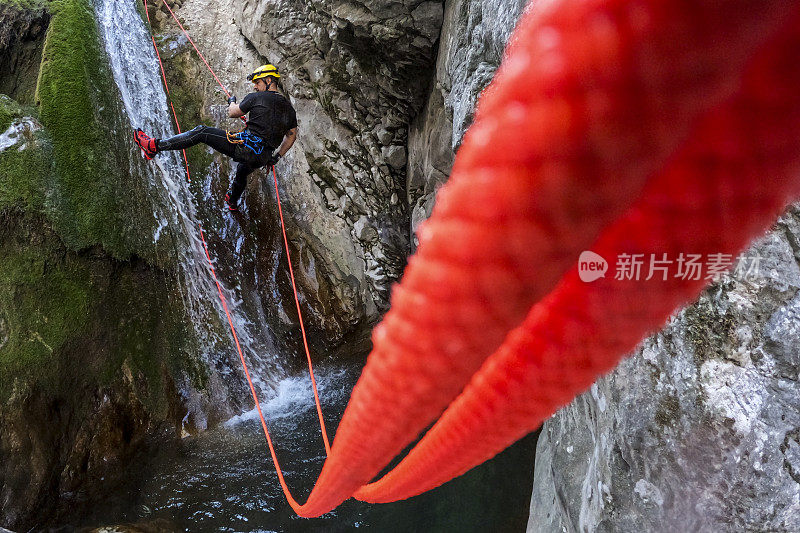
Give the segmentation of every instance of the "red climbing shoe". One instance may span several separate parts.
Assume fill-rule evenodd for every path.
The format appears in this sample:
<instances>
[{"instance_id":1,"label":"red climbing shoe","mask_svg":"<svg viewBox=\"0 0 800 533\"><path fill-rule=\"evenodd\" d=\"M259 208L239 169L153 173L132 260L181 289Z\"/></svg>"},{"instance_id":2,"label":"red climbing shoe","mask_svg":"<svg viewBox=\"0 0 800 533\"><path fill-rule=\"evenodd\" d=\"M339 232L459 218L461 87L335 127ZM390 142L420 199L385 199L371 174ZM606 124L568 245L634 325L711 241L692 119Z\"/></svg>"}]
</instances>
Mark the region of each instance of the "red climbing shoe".
<instances>
[{"instance_id":1,"label":"red climbing shoe","mask_svg":"<svg viewBox=\"0 0 800 533\"><path fill-rule=\"evenodd\" d=\"M226 192L225 199L225 203L227 204L228 208L229 211L236 212L238 211L238 207L236 204L232 204L230 201L230 194Z\"/></svg>"},{"instance_id":2,"label":"red climbing shoe","mask_svg":"<svg viewBox=\"0 0 800 533\"><path fill-rule=\"evenodd\" d=\"M138 127L135 132L134 139L136 143L142 150L145 156L148 160L152 159L158 151L155 139L150 137L141 130Z\"/></svg>"}]
</instances>

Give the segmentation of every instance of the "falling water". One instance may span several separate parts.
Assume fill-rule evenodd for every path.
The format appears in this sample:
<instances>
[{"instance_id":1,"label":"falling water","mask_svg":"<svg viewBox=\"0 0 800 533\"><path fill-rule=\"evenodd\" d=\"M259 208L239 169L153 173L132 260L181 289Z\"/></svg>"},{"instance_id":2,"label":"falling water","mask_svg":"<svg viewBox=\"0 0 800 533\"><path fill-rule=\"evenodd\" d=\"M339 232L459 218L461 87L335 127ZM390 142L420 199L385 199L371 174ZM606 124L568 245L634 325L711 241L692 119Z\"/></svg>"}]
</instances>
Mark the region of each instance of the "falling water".
<instances>
[{"instance_id":1,"label":"falling water","mask_svg":"<svg viewBox=\"0 0 800 533\"><path fill-rule=\"evenodd\" d=\"M198 336L204 343L209 365L227 364L235 354L232 338L220 339L215 331L227 330L227 319L207 261L201 233L201 223L195 206L179 151L163 152L147 163L140 155L138 148L131 142L131 174L148 176L156 228L153 239L156 243L168 233L173 240L182 270L182 297ZM148 29L136 8L136 0L95 0L95 8L101 33L112 70L132 130L138 127L158 138L174 135L167 97L162 84L161 72ZM236 291L237 287L227 287L225 281L219 279L241 345L253 369L254 380L261 391L273 386L258 377L274 375L281 366L272 352L271 335L265 325L249 322L241 308L241 298ZM215 329L207 324L215 322L223 327ZM225 356L213 354L220 351L227 352Z\"/></svg>"}]
</instances>

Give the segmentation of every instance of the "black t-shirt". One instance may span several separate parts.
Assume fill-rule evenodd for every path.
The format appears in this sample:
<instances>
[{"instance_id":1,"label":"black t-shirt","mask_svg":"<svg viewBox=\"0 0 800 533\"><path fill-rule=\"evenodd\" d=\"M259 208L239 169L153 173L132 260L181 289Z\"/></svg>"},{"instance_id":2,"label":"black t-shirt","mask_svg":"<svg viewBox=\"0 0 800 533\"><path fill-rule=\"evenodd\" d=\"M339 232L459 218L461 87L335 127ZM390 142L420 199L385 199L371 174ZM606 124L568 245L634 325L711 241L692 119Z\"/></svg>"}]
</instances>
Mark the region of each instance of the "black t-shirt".
<instances>
[{"instance_id":1,"label":"black t-shirt","mask_svg":"<svg viewBox=\"0 0 800 533\"><path fill-rule=\"evenodd\" d=\"M242 111L249 114L247 125L248 129L265 140L267 144L273 148L279 147L286 132L297 126L296 113L289 101L277 92L267 91L248 93L242 100L239 107Z\"/></svg>"}]
</instances>

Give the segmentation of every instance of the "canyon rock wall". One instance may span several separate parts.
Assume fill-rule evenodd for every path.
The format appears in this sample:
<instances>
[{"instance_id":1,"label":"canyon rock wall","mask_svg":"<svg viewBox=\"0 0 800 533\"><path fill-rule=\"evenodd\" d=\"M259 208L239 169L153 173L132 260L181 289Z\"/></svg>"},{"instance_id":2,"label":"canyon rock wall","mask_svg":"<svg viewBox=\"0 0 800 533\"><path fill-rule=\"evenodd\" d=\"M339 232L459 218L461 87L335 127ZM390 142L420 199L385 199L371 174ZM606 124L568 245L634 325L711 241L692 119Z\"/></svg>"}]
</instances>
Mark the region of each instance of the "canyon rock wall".
<instances>
[{"instance_id":1,"label":"canyon rock wall","mask_svg":"<svg viewBox=\"0 0 800 533\"><path fill-rule=\"evenodd\" d=\"M447 3L434 75L423 111L412 122L409 135L408 177L406 193L411 213L410 230L413 235L420 222L430 216L435 202L435 193L449 175L457 149L472 119L476 103L481 91L488 85L501 61L506 43L526 4L525 0L495 0L482 2L457 0ZM530 6L534 10L539 3Z\"/></svg>"},{"instance_id":2,"label":"canyon rock wall","mask_svg":"<svg viewBox=\"0 0 800 533\"><path fill-rule=\"evenodd\" d=\"M783 216L774 229L746 252L748 268L709 287L696 303L677 314L661 332L645 341L637 352L544 424L537 449L534 487L528 532L627 531L796 531L800 526L800 381L800 209L794 207Z\"/></svg>"},{"instance_id":3,"label":"canyon rock wall","mask_svg":"<svg viewBox=\"0 0 800 533\"><path fill-rule=\"evenodd\" d=\"M442 2L398 1L367 2L282 0L277 2L244 1L233 16L246 39L264 59L277 64L285 74L283 84L298 112L300 138L287 161L291 174L283 181L288 193L287 212L310 247L317 263L338 284L350 285L352 295L359 294L360 310L348 305L348 312L374 318L388 306L388 285L400 277L409 250L407 206L404 197L406 173L408 123L420 110L430 74L442 19Z\"/></svg>"}]
</instances>

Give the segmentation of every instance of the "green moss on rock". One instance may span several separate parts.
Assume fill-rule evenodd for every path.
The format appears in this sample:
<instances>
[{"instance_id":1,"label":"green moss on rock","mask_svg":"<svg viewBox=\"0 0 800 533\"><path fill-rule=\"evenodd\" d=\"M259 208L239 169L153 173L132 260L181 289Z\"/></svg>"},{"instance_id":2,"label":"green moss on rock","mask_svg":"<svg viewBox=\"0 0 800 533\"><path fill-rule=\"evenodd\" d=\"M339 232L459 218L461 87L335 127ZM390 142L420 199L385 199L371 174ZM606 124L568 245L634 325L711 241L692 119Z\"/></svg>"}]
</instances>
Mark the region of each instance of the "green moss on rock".
<instances>
[{"instance_id":1,"label":"green moss on rock","mask_svg":"<svg viewBox=\"0 0 800 533\"><path fill-rule=\"evenodd\" d=\"M695 304L686 308L684 312L685 326L685 334L692 347L695 358L699 366L705 361L712 359L725 359L735 341L734 333L735 329L735 319L731 314L720 309L718 305L713 305L707 295L703 295Z\"/></svg>"},{"instance_id":2,"label":"green moss on rock","mask_svg":"<svg viewBox=\"0 0 800 533\"><path fill-rule=\"evenodd\" d=\"M49 139L45 132L36 128L35 110L23 107L5 95L0 95L0 134L4 132L9 133L9 129L13 126L17 129L18 141L0 152L0 210L13 207L27 209L37 212L43 211L45 201L45 183L52 170L52 151ZM33 129L26 127L17 127L25 122L35 125Z\"/></svg>"},{"instance_id":3,"label":"green moss on rock","mask_svg":"<svg viewBox=\"0 0 800 533\"><path fill-rule=\"evenodd\" d=\"M120 368L129 368L135 378L143 383L160 384L164 370L174 376L183 371L200 382L204 382L204 375L199 368L199 362L189 355L188 348L191 335L180 302L177 283L164 272L155 271L139 261L133 268L116 268L110 278L111 282L105 292L105 296L97 307L97 318L108 325L102 334L104 344L110 347L109 358L103 362L102 382L107 385L117 378ZM147 395L152 409L166 406L163 389L155 388Z\"/></svg>"},{"instance_id":4,"label":"green moss on rock","mask_svg":"<svg viewBox=\"0 0 800 533\"><path fill-rule=\"evenodd\" d=\"M14 120L23 116L22 106L8 96L0 93L0 132L4 131L11 125Z\"/></svg>"},{"instance_id":5,"label":"green moss on rock","mask_svg":"<svg viewBox=\"0 0 800 533\"><path fill-rule=\"evenodd\" d=\"M16 7L28 10L38 10L46 8L50 2L50 0L0 0L0 5L5 5L9 6Z\"/></svg>"},{"instance_id":6,"label":"green moss on rock","mask_svg":"<svg viewBox=\"0 0 800 533\"><path fill-rule=\"evenodd\" d=\"M45 199L42 185L44 176L48 174L50 167L50 147L45 144L44 134L35 134L37 146L21 150L10 149L0 157L0 209L12 206L17 206L31 208L38 211L43 208Z\"/></svg>"},{"instance_id":7,"label":"green moss on rock","mask_svg":"<svg viewBox=\"0 0 800 533\"><path fill-rule=\"evenodd\" d=\"M0 312L5 318L8 340L0 350L0 397L5 398L10 391L11 378L35 378L48 375L48 366L53 364L54 358L67 340L83 328L89 303L90 281L86 268L75 261L58 259L53 256L50 244L35 236L35 232L20 228L13 235L6 231L0 233L4 237L0 242ZM4 222L9 222L10 217L6 215Z\"/></svg>"},{"instance_id":8,"label":"green moss on rock","mask_svg":"<svg viewBox=\"0 0 800 533\"><path fill-rule=\"evenodd\" d=\"M201 387L207 378L205 366L192 355L193 334L187 328L173 261L156 252L152 237L155 223L147 193L147 178L132 170L130 138L120 136L129 128L101 41L90 0L55 0L48 5L52 14L45 41L37 89L38 110L26 107L0 94L0 125L7 127L26 119L36 126L26 129L26 138L0 153L0 365L0 399L8 396L15 380L64 388L65 380L93 387L110 385L126 373L144 386L154 408L163 406L164 374L178 375L185 372Z\"/></svg>"},{"instance_id":9,"label":"green moss on rock","mask_svg":"<svg viewBox=\"0 0 800 533\"><path fill-rule=\"evenodd\" d=\"M153 265L175 267L174 261L157 254L152 239L155 223L147 193L147 178L131 170L129 128L99 35L90 0L56 0L47 4L52 14L45 41L37 89L38 112L0 94L0 125L6 127L27 117L42 124L28 133L29 138L0 153L0 222L8 221L0 232L0 398L6 398L16 380L64 389L78 382L91 388L113 384L125 373L142 386L154 409L163 407L164 375L186 373L201 387L207 371L188 348L193 338L185 323L185 313L174 273Z\"/></svg>"},{"instance_id":10,"label":"green moss on rock","mask_svg":"<svg viewBox=\"0 0 800 533\"><path fill-rule=\"evenodd\" d=\"M184 313L175 281L169 273L157 269L140 259L121 261L110 258L99 248L78 252L67 250L57 236L49 230L41 215L31 216L18 211L0 212L0 316L2 326L0 349L0 404L10 396L15 382L22 382L69 396L76 390L91 390L112 385L129 373L129 378L139 385L139 397L153 412L166 409L164 374L175 375L185 372L197 382L205 382L202 366L191 354L191 331L187 330Z\"/></svg>"},{"instance_id":11,"label":"green moss on rock","mask_svg":"<svg viewBox=\"0 0 800 533\"><path fill-rule=\"evenodd\" d=\"M123 259L135 255L149 257L153 255L152 235L154 224L149 205L138 190L143 185L131 176L128 143L121 136L126 132L118 96L99 36L94 16L88 0L56 0L51 3L52 16L43 52L37 94L42 122L53 139L53 153L56 170L54 182L50 184L50 211L57 230L69 247L77 249L99 244L116 258Z\"/></svg>"}]
</instances>

